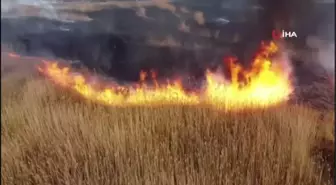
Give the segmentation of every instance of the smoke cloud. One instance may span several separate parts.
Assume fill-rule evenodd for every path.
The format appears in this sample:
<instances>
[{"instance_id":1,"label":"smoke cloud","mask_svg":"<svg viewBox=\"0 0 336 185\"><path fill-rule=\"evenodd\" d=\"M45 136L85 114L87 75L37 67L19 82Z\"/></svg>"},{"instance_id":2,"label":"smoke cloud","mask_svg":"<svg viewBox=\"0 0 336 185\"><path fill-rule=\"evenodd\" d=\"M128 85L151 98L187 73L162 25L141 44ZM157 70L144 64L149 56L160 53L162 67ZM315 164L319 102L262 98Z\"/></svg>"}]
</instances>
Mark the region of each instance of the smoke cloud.
<instances>
[{"instance_id":1,"label":"smoke cloud","mask_svg":"<svg viewBox=\"0 0 336 185\"><path fill-rule=\"evenodd\" d=\"M334 75L335 60L335 56L334 55L335 49L334 45L335 45L334 41L328 40L330 41L322 41L317 37L309 37L307 40L307 45L316 50L317 52L317 62L323 66L328 73Z\"/></svg>"},{"instance_id":2,"label":"smoke cloud","mask_svg":"<svg viewBox=\"0 0 336 185\"><path fill-rule=\"evenodd\" d=\"M321 15L319 15L318 19L320 23L318 26L317 34L313 36L308 37L307 42L306 42L308 46L316 51L316 62L320 64L326 71L330 77L331 80L334 81L335 73L335 44L334 40L335 34L334 36L335 31L334 26L335 28L335 22L334 18L335 14L334 7L335 2L331 1L329 2L324 2L320 3ZM329 7L333 7L332 9Z\"/></svg>"}]
</instances>

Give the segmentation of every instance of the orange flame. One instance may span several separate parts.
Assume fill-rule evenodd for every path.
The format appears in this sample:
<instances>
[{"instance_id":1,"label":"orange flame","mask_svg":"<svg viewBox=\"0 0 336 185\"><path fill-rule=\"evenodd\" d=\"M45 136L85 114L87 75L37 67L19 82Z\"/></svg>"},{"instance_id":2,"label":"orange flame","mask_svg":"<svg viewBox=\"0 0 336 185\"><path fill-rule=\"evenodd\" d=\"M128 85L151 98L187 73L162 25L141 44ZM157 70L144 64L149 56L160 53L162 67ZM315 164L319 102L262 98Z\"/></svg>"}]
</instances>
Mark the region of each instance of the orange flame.
<instances>
[{"instance_id":1,"label":"orange flame","mask_svg":"<svg viewBox=\"0 0 336 185\"><path fill-rule=\"evenodd\" d=\"M194 105L203 103L227 110L236 110L246 108L255 108L274 105L278 104L287 100L292 92L292 87L288 76L283 68L276 63L271 61L271 55L277 53L278 49L277 45L273 42L268 45L264 45L262 50L256 57L250 70L245 70L232 59L228 60L231 73L231 81L227 82L222 76L218 76L223 80L219 79L217 74L207 71L206 76L206 85L201 93L187 93L183 88L180 81L177 80L172 83L161 85L155 80L157 74L153 71L151 75L154 80L154 88L144 82L148 75L145 71L140 73L140 82L137 87L121 86L117 86L98 88L88 82L84 75L74 75L68 67L61 68L56 62L47 62L37 69L55 83L63 87L71 89L87 99L109 105L119 106L130 105L147 105L170 104L181 104Z\"/></svg>"}]
</instances>

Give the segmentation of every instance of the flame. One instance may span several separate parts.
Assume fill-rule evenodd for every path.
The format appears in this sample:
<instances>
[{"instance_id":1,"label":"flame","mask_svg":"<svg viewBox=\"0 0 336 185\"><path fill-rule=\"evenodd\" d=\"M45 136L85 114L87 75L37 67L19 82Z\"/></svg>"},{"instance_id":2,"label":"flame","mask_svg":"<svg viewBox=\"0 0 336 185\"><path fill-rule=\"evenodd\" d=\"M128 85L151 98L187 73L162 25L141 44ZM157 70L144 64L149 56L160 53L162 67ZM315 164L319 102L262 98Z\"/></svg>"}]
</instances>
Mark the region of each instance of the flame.
<instances>
[{"instance_id":1,"label":"flame","mask_svg":"<svg viewBox=\"0 0 336 185\"><path fill-rule=\"evenodd\" d=\"M217 105L223 106L228 109L233 109L247 107L256 107L274 105L280 103L289 99L289 95L292 93L293 89L290 82L289 75L283 67L271 61L270 56L278 51L278 47L272 41L268 46L264 46L263 50L257 55L250 70L243 70L242 66L235 63L236 59L230 59L229 63L231 71L231 82L229 85L221 83L215 80L214 75L208 71L207 78L207 83L208 85L206 91L207 96L210 101ZM242 74L243 82L239 81L239 74Z\"/></svg>"},{"instance_id":2,"label":"flame","mask_svg":"<svg viewBox=\"0 0 336 185\"><path fill-rule=\"evenodd\" d=\"M108 105L119 106L134 105L183 104L191 105L204 104L215 106L227 110L236 110L246 108L257 108L274 105L278 104L287 100L292 92L292 88L289 77L284 68L277 63L271 60L273 54L278 53L278 48L276 44L272 42L267 45L264 44L261 50L255 58L253 63L250 69L245 69L232 58L228 59L228 63L231 74L231 78L230 82L224 79L223 76L207 71L206 76L206 84L201 92L187 93L182 86L181 81L177 80L163 85L156 81L156 74L153 70L151 74L154 86L144 83L148 76L145 72L140 72L140 81L135 87L131 86L111 85L103 85L103 87L97 87L97 84L101 85L103 83L89 83L88 79L82 74L74 74L69 67L60 67L57 62L44 62L44 65L39 66L38 70L44 74L49 79L60 86L67 88L76 92L87 99Z\"/></svg>"}]
</instances>

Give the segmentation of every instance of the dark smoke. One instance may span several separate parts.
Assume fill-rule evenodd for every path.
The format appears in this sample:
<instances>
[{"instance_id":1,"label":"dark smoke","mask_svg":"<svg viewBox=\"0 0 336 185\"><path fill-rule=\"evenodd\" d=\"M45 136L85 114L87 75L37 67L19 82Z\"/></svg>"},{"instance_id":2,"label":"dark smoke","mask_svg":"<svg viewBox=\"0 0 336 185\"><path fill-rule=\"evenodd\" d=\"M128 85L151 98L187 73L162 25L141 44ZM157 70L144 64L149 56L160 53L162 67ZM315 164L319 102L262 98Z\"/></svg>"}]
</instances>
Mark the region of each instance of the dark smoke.
<instances>
[{"instance_id":1,"label":"dark smoke","mask_svg":"<svg viewBox=\"0 0 336 185\"><path fill-rule=\"evenodd\" d=\"M281 29L294 31L298 34L298 38L286 41L287 48L291 50L291 58L293 62L297 83L296 96L296 101L308 103L319 108L334 108L334 92L333 88L334 80L334 66L335 62L334 57L334 18L335 10L333 1L319 1L287 0L277 1L261 0L261 4L267 9L261 16L261 19L264 24L264 29L268 34L273 29Z\"/></svg>"}]
</instances>

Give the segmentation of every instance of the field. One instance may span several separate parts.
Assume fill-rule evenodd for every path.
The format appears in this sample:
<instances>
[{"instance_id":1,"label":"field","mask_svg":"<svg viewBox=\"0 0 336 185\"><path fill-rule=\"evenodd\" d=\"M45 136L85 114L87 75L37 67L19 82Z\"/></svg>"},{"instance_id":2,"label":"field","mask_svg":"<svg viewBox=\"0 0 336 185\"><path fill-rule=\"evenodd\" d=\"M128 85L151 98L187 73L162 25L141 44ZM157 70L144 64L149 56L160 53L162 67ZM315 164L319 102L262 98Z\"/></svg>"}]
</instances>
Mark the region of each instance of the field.
<instances>
[{"instance_id":1,"label":"field","mask_svg":"<svg viewBox=\"0 0 336 185\"><path fill-rule=\"evenodd\" d=\"M297 105L287 105L261 110L249 110L233 113L225 113L206 107L173 106L152 108L148 107L130 107L124 108L106 107L85 101L66 91L55 87L40 77L32 74L28 62L26 66L2 57L1 102L1 122L2 126L1 139L1 183L6 184L88 184L92 185L101 184L191 184L240 184L263 185L312 185L331 184L330 172L334 150L333 145L334 140L333 130L334 116L332 111L320 111Z\"/></svg>"}]
</instances>

